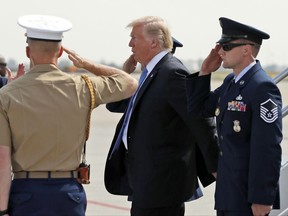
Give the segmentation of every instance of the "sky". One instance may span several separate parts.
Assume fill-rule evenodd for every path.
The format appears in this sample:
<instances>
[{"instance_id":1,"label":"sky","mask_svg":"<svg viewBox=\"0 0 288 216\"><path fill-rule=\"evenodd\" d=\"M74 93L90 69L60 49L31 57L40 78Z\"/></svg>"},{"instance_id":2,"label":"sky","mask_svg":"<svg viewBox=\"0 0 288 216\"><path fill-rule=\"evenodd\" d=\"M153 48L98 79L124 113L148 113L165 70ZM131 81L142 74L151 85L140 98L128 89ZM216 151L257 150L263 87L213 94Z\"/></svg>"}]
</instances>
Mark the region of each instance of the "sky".
<instances>
[{"instance_id":1,"label":"sky","mask_svg":"<svg viewBox=\"0 0 288 216\"><path fill-rule=\"evenodd\" d=\"M220 39L222 31L219 22L219 17L226 17L255 27L270 34L271 38L263 42L258 58L263 66L274 64L281 65L288 65L288 0L243 0L239 1L229 0L110 0L83 0L79 1L73 0L9 0L1 4L1 28L0 53L8 59L13 58L19 63L30 62L25 54L25 30L17 24L18 17L25 15L35 14L59 16L69 20L73 25L72 29L64 34L63 45L78 52L83 57L99 62L122 64L131 53L131 49L128 45L130 38L130 29L125 27L133 20L146 15L153 15L161 17L166 20L174 37L185 45L176 50L176 56L183 61L204 59L214 46L216 41ZM61 59L67 59L67 55L63 55Z\"/></svg>"}]
</instances>

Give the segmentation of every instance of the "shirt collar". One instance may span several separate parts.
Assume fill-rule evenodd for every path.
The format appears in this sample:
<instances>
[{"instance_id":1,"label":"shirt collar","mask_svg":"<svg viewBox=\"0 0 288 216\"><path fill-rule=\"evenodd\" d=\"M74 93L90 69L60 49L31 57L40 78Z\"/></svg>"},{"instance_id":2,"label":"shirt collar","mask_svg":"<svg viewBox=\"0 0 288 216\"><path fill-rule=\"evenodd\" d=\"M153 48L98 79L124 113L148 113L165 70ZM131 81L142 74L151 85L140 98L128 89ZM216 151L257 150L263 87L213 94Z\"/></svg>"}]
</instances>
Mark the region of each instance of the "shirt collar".
<instances>
[{"instance_id":1,"label":"shirt collar","mask_svg":"<svg viewBox=\"0 0 288 216\"><path fill-rule=\"evenodd\" d=\"M236 83L250 70L256 63L256 61L254 61L251 63L240 72L235 78L235 83Z\"/></svg>"},{"instance_id":2,"label":"shirt collar","mask_svg":"<svg viewBox=\"0 0 288 216\"><path fill-rule=\"evenodd\" d=\"M152 58L152 59L146 66L146 68L148 72L147 74L151 74L150 73L154 68L159 61L169 52L165 50L166 51L162 51Z\"/></svg>"}]
</instances>

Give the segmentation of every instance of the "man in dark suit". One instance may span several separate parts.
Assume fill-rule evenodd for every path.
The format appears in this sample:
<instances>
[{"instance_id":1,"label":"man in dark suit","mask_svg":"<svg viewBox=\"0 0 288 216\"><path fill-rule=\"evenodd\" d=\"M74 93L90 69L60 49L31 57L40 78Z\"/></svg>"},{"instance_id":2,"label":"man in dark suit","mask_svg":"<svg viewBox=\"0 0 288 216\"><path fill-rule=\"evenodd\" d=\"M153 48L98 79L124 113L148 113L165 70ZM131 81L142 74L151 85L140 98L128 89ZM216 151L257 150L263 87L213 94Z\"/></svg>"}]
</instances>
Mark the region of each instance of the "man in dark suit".
<instances>
[{"instance_id":1,"label":"man in dark suit","mask_svg":"<svg viewBox=\"0 0 288 216\"><path fill-rule=\"evenodd\" d=\"M124 113L127 108L128 104L129 104L130 98L123 100L120 102L110 103L106 104L106 107L109 111L114 112L120 113ZM125 62L123 66L123 70L127 72L127 73L131 73L135 71L137 63L134 58L134 57L133 53ZM173 45L172 48L171 52L174 56L177 47L183 47L183 44L179 41L173 37L172 38Z\"/></svg>"},{"instance_id":2,"label":"man in dark suit","mask_svg":"<svg viewBox=\"0 0 288 216\"><path fill-rule=\"evenodd\" d=\"M1 88L8 83L8 79L5 77L0 77L0 88Z\"/></svg>"},{"instance_id":3,"label":"man in dark suit","mask_svg":"<svg viewBox=\"0 0 288 216\"><path fill-rule=\"evenodd\" d=\"M132 49L133 55L128 59L134 64L126 71L131 72L135 70L137 63L140 63L144 70L141 75L148 73L131 99L128 107L118 124L116 130L108 156L105 169L105 186L110 193L118 195L128 195L132 201L131 216L149 216L154 215L177 216L184 215L184 202L192 198L198 186L197 175L201 175L200 179L205 186L213 182L215 178L210 174L216 171L218 153L217 138L215 134L214 118L201 119L191 118L187 111L187 101L185 85L185 78L189 73L186 67L175 57L170 53L172 46L172 39L170 31L163 20L158 17L143 17L132 22L127 26L132 28L129 45ZM110 104L111 110L114 105Z\"/></svg>"},{"instance_id":4,"label":"man in dark suit","mask_svg":"<svg viewBox=\"0 0 288 216\"><path fill-rule=\"evenodd\" d=\"M16 79L24 74L25 74L25 68L24 64L20 64L18 65L18 69L16 75L17 76L12 76L12 72L11 72L10 68L7 67L7 63L5 58L3 57L5 56L0 55L0 88L1 88L7 84L8 84L8 82Z\"/></svg>"},{"instance_id":5,"label":"man in dark suit","mask_svg":"<svg viewBox=\"0 0 288 216\"><path fill-rule=\"evenodd\" d=\"M0 57L0 88L1 88L8 83L8 79L6 78L7 64L5 59L1 54Z\"/></svg>"},{"instance_id":6,"label":"man in dark suit","mask_svg":"<svg viewBox=\"0 0 288 216\"><path fill-rule=\"evenodd\" d=\"M216 116L220 150L217 173L215 199L215 206L218 216L253 216L268 215L277 199L278 185L281 163L282 119L282 101L279 89L262 68L259 62L256 58L263 40L271 37L266 33L250 26L223 17L219 19L222 29L222 36L218 43L203 63L199 76L192 75L187 84L189 97L189 109L193 115L198 112L208 116ZM211 73L219 68L223 61L223 67L233 69L233 73L229 74L224 80L223 84L215 90L210 93L210 83Z\"/></svg>"}]
</instances>

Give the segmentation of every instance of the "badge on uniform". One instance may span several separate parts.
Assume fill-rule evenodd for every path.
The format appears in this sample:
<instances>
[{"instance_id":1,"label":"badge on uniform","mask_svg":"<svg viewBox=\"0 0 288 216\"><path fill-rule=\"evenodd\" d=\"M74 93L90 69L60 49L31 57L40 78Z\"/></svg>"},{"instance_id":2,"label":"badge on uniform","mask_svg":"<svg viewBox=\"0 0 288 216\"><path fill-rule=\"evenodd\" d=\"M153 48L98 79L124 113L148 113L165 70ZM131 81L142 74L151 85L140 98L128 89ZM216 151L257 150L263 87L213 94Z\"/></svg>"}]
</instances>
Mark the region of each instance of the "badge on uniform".
<instances>
[{"instance_id":1,"label":"badge on uniform","mask_svg":"<svg viewBox=\"0 0 288 216\"><path fill-rule=\"evenodd\" d=\"M234 122L233 129L235 132L240 132L241 131L240 122L241 121L235 120L234 119L233 124Z\"/></svg>"},{"instance_id":2,"label":"badge on uniform","mask_svg":"<svg viewBox=\"0 0 288 216\"><path fill-rule=\"evenodd\" d=\"M220 113L220 108L218 106L215 111L215 116L218 116Z\"/></svg>"},{"instance_id":3,"label":"badge on uniform","mask_svg":"<svg viewBox=\"0 0 288 216\"><path fill-rule=\"evenodd\" d=\"M243 98L240 93L236 98L237 101L239 101L243 99Z\"/></svg>"},{"instance_id":4,"label":"badge on uniform","mask_svg":"<svg viewBox=\"0 0 288 216\"><path fill-rule=\"evenodd\" d=\"M264 121L268 123L272 123L276 120L278 119L278 105L270 99L269 99L264 102L260 104L260 116Z\"/></svg>"},{"instance_id":5,"label":"badge on uniform","mask_svg":"<svg viewBox=\"0 0 288 216\"><path fill-rule=\"evenodd\" d=\"M227 110L232 111L246 112L246 104L242 101L230 101L232 102L228 102L228 105Z\"/></svg>"}]
</instances>

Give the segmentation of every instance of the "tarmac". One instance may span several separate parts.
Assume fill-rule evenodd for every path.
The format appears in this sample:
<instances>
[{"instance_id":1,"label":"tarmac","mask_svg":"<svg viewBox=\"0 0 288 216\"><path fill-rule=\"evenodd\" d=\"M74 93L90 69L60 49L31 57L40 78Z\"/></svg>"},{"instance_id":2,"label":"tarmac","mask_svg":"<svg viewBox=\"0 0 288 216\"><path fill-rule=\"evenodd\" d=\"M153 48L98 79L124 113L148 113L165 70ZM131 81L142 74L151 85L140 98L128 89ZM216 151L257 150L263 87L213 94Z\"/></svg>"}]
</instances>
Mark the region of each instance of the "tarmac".
<instances>
[{"instance_id":1,"label":"tarmac","mask_svg":"<svg viewBox=\"0 0 288 216\"><path fill-rule=\"evenodd\" d=\"M116 113L110 113L105 107L105 105L101 105L93 111L91 118L90 138L87 142L86 153L87 151L87 161L91 166L90 181L92 182L88 185L83 185L86 191L88 203L87 207L86 216L130 216L130 210L131 202L127 201L127 196L121 196L113 195L107 192L104 185L104 171L106 159L114 133L117 124L122 114ZM215 182L206 188L202 188L204 196L197 200L185 204L185 216L215 216L216 214L214 207L214 196ZM283 141L282 143L283 161L288 161L288 115L283 120ZM287 78L278 85L282 93L283 107L288 105L288 81ZM219 86L222 81L213 81L211 86Z\"/></svg>"}]
</instances>

